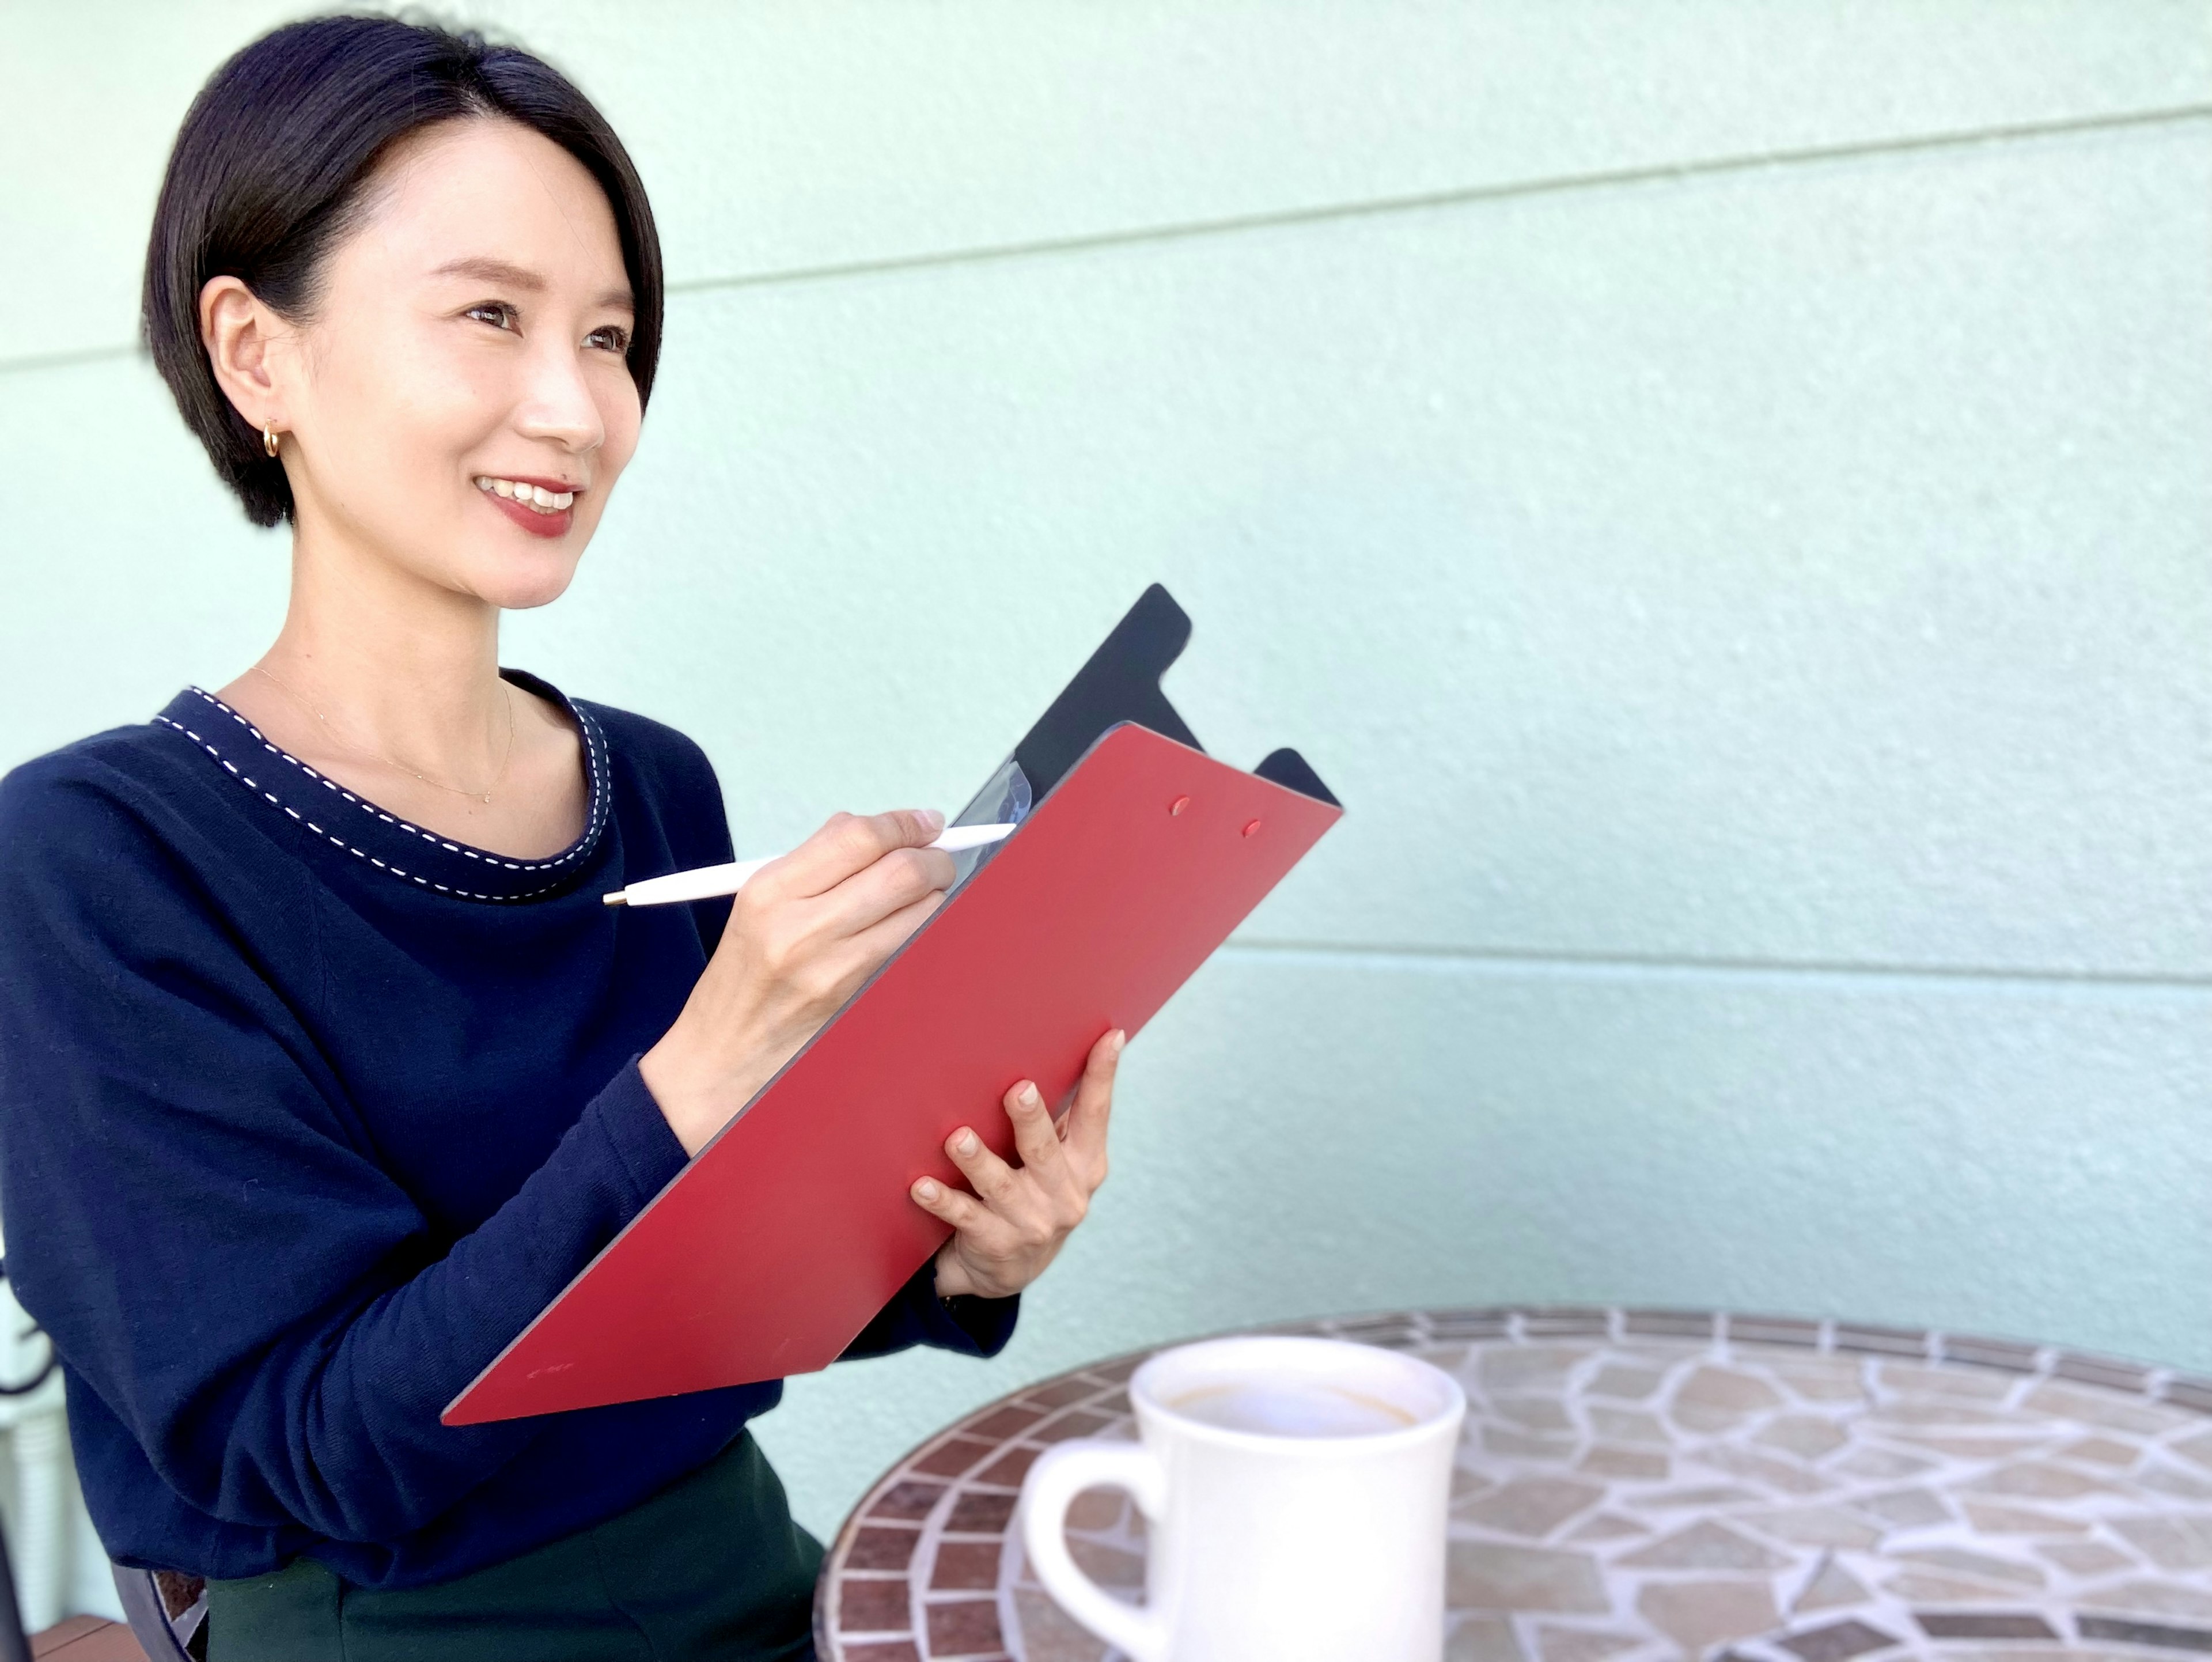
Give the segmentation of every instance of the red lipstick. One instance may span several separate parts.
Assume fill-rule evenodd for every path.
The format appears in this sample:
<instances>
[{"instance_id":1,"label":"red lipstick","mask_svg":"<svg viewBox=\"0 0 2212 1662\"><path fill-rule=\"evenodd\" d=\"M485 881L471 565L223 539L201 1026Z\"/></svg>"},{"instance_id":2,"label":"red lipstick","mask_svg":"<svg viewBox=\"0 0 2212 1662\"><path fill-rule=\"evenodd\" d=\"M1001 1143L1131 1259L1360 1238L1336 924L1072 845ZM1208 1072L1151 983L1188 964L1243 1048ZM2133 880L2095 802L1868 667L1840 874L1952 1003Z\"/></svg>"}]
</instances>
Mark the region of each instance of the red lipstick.
<instances>
[{"instance_id":1,"label":"red lipstick","mask_svg":"<svg viewBox=\"0 0 2212 1662\"><path fill-rule=\"evenodd\" d=\"M489 490L479 489L488 501L527 533L543 539L555 539L566 534L574 524L574 506L554 511L542 511ZM508 478L512 484L535 486L553 493L579 490L578 487L556 479L526 477L496 476Z\"/></svg>"}]
</instances>

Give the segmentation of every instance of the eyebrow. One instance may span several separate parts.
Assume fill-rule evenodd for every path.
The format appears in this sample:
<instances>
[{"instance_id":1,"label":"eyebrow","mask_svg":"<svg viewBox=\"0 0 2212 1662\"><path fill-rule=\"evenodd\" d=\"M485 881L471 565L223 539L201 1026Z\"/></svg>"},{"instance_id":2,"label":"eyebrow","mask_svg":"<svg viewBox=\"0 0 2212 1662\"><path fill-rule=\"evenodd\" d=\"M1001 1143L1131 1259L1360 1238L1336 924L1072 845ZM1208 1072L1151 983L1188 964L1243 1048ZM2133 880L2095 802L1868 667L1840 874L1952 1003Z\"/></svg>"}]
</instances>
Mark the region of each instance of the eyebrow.
<instances>
[{"instance_id":1,"label":"eyebrow","mask_svg":"<svg viewBox=\"0 0 2212 1662\"><path fill-rule=\"evenodd\" d=\"M472 257L453 260L435 269L433 277L453 276L471 277L534 294L543 294L550 286L546 279L536 272L501 259L485 257ZM635 311L634 295L627 286L605 290L594 301L599 306L625 307Z\"/></svg>"}]
</instances>

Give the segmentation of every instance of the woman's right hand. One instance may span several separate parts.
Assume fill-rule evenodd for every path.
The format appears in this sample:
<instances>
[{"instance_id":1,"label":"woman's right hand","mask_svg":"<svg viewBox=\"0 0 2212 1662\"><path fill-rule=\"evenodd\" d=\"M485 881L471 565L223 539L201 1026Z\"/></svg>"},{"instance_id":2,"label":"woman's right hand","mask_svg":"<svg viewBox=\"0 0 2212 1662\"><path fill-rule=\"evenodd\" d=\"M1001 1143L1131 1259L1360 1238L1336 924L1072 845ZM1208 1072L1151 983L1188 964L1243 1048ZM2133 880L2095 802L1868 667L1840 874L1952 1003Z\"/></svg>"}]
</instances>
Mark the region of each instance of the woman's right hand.
<instances>
[{"instance_id":1,"label":"woman's right hand","mask_svg":"<svg viewBox=\"0 0 2212 1662\"><path fill-rule=\"evenodd\" d=\"M763 868L737 893L720 943L674 1025L640 1061L645 1082L688 1155L695 1155L941 903L956 872L951 855L927 847L944 830L943 816L933 811L907 810L863 817L838 813L793 852Z\"/></svg>"}]
</instances>

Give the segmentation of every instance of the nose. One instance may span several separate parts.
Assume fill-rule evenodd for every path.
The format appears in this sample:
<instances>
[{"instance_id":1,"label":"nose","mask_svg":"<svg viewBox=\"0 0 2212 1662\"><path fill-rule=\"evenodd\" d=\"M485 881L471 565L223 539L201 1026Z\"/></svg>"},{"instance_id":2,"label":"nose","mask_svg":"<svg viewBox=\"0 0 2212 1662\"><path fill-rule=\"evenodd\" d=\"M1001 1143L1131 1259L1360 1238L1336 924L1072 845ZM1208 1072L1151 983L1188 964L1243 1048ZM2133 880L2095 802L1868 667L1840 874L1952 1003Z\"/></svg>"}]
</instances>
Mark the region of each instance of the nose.
<instances>
[{"instance_id":1,"label":"nose","mask_svg":"<svg viewBox=\"0 0 2212 1662\"><path fill-rule=\"evenodd\" d=\"M575 454L597 449L605 437L605 423L574 346L561 339L541 338L529 356L522 395L514 415L515 428L524 437L552 441Z\"/></svg>"}]
</instances>

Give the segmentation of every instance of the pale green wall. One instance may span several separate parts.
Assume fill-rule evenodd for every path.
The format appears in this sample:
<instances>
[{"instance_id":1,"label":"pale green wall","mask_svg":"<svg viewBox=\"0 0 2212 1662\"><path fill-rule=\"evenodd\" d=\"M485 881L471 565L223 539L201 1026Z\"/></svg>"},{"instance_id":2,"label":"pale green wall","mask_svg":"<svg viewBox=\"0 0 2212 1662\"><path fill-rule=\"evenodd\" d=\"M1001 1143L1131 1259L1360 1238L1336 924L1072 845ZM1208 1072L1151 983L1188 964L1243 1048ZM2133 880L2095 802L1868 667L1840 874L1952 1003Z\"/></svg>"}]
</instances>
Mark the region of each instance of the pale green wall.
<instances>
[{"instance_id":1,"label":"pale green wall","mask_svg":"<svg viewBox=\"0 0 2212 1662\"><path fill-rule=\"evenodd\" d=\"M1538 0L1079 4L1062 0L517 4L480 8L574 72L631 141L663 216L675 290L663 377L638 462L571 597L512 626L509 660L687 728L720 765L740 848L772 849L836 806L961 800L1146 580L1165 579L1199 620L1176 694L1201 736L1235 760L1297 742L1352 805L1352 817L1130 1053L1115 1184L994 1365L912 1356L801 1381L763 1434L817 1530L896 1452L963 1406L1092 1354L1229 1323L1407 1301L1626 1300L1827 1312L2032 1335L2212 1368L2212 14L2205 0ZM0 126L0 448L9 466L0 668L11 758L153 709L180 683L233 675L275 626L285 556L228 505L129 342L143 228L167 140L198 79L284 6L81 3L8 6Z\"/></svg>"}]
</instances>

